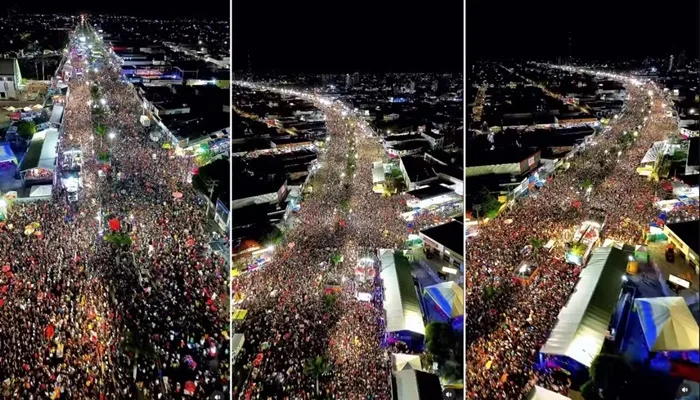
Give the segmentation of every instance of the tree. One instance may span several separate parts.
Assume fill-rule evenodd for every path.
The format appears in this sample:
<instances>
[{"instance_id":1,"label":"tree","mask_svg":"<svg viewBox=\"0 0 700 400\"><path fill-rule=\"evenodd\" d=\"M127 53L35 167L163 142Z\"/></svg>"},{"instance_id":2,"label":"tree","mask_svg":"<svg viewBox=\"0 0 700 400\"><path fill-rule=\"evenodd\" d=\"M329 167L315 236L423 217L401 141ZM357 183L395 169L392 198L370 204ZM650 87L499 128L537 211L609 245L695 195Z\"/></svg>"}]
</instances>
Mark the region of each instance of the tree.
<instances>
[{"instance_id":1,"label":"tree","mask_svg":"<svg viewBox=\"0 0 700 400\"><path fill-rule=\"evenodd\" d=\"M280 244L284 237L283 233L279 228L275 227L264 237L263 242L266 246L272 245L276 245Z\"/></svg>"},{"instance_id":2,"label":"tree","mask_svg":"<svg viewBox=\"0 0 700 400\"><path fill-rule=\"evenodd\" d=\"M110 159L110 153L107 151L102 151L98 153L97 159L100 161L105 163L109 161Z\"/></svg>"},{"instance_id":3,"label":"tree","mask_svg":"<svg viewBox=\"0 0 700 400\"><path fill-rule=\"evenodd\" d=\"M98 100L100 97L100 90L98 86L96 85L92 85L90 88L90 93L91 95L94 100Z\"/></svg>"},{"instance_id":4,"label":"tree","mask_svg":"<svg viewBox=\"0 0 700 400\"><path fill-rule=\"evenodd\" d=\"M425 337L426 347L429 352L434 355L439 364L444 363L449 357L453 334L451 326L449 324L440 322L432 322L425 327Z\"/></svg>"},{"instance_id":5,"label":"tree","mask_svg":"<svg viewBox=\"0 0 700 400\"><path fill-rule=\"evenodd\" d=\"M37 131L36 123L33 121L21 121L19 124L18 128L18 132L21 137L25 139L28 139L32 137Z\"/></svg>"},{"instance_id":6,"label":"tree","mask_svg":"<svg viewBox=\"0 0 700 400\"><path fill-rule=\"evenodd\" d=\"M315 356L317 357L307 360L304 366L304 373L308 376L312 377L315 381L316 395L319 396L320 394L319 380L321 376L330 373L331 368L329 364L325 358L321 356Z\"/></svg>"},{"instance_id":7,"label":"tree","mask_svg":"<svg viewBox=\"0 0 700 400\"><path fill-rule=\"evenodd\" d=\"M581 386L579 392L580 392L582 397L586 400L600 400L600 397L599 397L594 385L593 381L589 380Z\"/></svg>"},{"instance_id":8,"label":"tree","mask_svg":"<svg viewBox=\"0 0 700 400\"><path fill-rule=\"evenodd\" d=\"M625 360L621 356L610 354L599 354L592 362L590 369L589 368L592 384L596 390L600 390L601 394L604 399L617 399L624 390L627 382L632 375L631 369Z\"/></svg>"},{"instance_id":9,"label":"tree","mask_svg":"<svg viewBox=\"0 0 700 400\"><path fill-rule=\"evenodd\" d=\"M332 310L333 306L334 307L338 300L336 296L332 294L325 294L323 297L324 304L324 308L328 311Z\"/></svg>"},{"instance_id":10,"label":"tree","mask_svg":"<svg viewBox=\"0 0 700 400\"><path fill-rule=\"evenodd\" d=\"M104 238L105 240L114 244L118 247L129 247L132 243L131 237L127 233L123 232L113 232L105 235Z\"/></svg>"},{"instance_id":11,"label":"tree","mask_svg":"<svg viewBox=\"0 0 700 400\"><path fill-rule=\"evenodd\" d=\"M343 261L344 258L342 254L335 252L331 257L331 262L334 264L338 264Z\"/></svg>"},{"instance_id":12,"label":"tree","mask_svg":"<svg viewBox=\"0 0 700 400\"><path fill-rule=\"evenodd\" d=\"M587 189L592 187L593 185L591 179L587 178L582 181L581 186L582 189L587 190Z\"/></svg>"},{"instance_id":13,"label":"tree","mask_svg":"<svg viewBox=\"0 0 700 400\"><path fill-rule=\"evenodd\" d=\"M543 240L536 238L530 238L529 240L529 244L532 246L533 250L533 252L536 252L540 250L544 245Z\"/></svg>"}]
</instances>

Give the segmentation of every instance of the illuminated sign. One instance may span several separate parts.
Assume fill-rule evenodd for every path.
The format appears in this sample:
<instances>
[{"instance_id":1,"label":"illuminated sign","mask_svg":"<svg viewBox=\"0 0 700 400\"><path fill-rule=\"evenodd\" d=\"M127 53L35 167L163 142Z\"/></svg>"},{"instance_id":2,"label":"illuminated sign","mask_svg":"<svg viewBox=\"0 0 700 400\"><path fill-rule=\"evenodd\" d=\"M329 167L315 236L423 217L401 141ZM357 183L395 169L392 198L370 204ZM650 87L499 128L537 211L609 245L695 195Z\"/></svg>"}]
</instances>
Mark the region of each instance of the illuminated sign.
<instances>
[{"instance_id":1,"label":"illuminated sign","mask_svg":"<svg viewBox=\"0 0 700 400\"><path fill-rule=\"evenodd\" d=\"M458 273L458 270L453 268L447 267L442 267L442 272L445 273L455 275Z\"/></svg>"},{"instance_id":2,"label":"illuminated sign","mask_svg":"<svg viewBox=\"0 0 700 400\"><path fill-rule=\"evenodd\" d=\"M669 280L670 282L682 287L686 289L690 289L690 282L686 280L680 278L672 274L669 275Z\"/></svg>"}]
</instances>

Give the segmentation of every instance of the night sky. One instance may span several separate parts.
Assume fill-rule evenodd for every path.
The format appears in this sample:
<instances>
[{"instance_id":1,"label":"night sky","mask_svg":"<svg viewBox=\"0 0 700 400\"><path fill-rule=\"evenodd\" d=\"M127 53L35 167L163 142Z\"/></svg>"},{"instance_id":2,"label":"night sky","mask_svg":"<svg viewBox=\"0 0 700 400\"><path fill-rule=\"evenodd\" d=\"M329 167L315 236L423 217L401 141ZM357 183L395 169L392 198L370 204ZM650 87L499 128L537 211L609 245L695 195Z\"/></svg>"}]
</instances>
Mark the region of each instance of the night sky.
<instances>
[{"instance_id":1,"label":"night sky","mask_svg":"<svg viewBox=\"0 0 700 400\"><path fill-rule=\"evenodd\" d=\"M571 32L573 57L587 59L607 59L667 55L685 50L688 57L698 57L698 1L670 0L651 2L623 0L619 1L590 0L578 2L545 0L530 1L480 0L467 0L467 57L473 60L481 58L499 58L566 57L568 53L568 37Z\"/></svg>"},{"instance_id":2,"label":"night sky","mask_svg":"<svg viewBox=\"0 0 700 400\"><path fill-rule=\"evenodd\" d=\"M225 18L230 12L230 0L212 0L202 4L200 8L197 3L173 1L145 1L141 2L125 1L108 1L82 0L60 1L39 0L31 2L16 2L11 6L21 13L81 13L112 14L151 17L216 17ZM0 7L0 13L7 6L3 3Z\"/></svg>"},{"instance_id":3,"label":"night sky","mask_svg":"<svg viewBox=\"0 0 700 400\"><path fill-rule=\"evenodd\" d=\"M463 8L461 0L438 0L417 2L392 0L361 0L349 2L266 0L233 0L233 70L248 70L248 53L253 71L318 72L343 72L364 71L391 72L461 72L463 45Z\"/></svg>"}]
</instances>

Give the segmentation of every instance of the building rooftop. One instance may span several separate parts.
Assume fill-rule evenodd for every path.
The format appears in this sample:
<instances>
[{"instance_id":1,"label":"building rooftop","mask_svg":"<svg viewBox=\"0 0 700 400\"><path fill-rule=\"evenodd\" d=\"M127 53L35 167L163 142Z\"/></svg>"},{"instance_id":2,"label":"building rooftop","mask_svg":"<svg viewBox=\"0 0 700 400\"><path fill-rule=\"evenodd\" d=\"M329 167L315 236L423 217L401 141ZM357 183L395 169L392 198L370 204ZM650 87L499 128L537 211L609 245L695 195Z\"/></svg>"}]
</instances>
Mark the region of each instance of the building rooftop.
<instances>
[{"instance_id":1,"label":"building rooftop","mask_svg":"<svg viewBox=\"0 0 700 400\"><path fill-rule=\"evenodd\" d=\"M408 157L402 157L401 160L407 175L412 182L418 182L427 180L436 176L433 166L421 157L413 156Z\"/></svg>"},{"instance_id":2,"label":"building rooftop","mask_svg":"<svg viewBox=\"0 0 700 400\"><path fill-rule=\"evenodd\" d=\"M453 253L460 255L463 254L464 240L464 227L462 223L454 219L453 221L420 231L424 235L447 248Z\"/></svg>"},{"instance_id":3,"label":"building rooftop","mask_svg":"<svg viewBox=\"0 0 700 400\"><path fill-rule=\"evenodd\" d=\"M696 253L700 254L700 220L695 220L695 221L667 224L666 227L670 230L692 250Z\"/></svg>"},{"instance_id":4,"label":"building rooftop","mask_svg":"<svg viewBox=\"0 0 700 400\"><path fill-rule=\"evenodd\" d=\"M186 139L191 140L196 140L198 139L229 127L229 114L224 112L211 112L209 113L193 113L166 115L160 117L162 122L170 131L174 136L180 140Z\"/></svg>"},{"instance_id":5,"label":"building rooftop","mask_svg":"<svg viewBox=\"0 0 700 400\"><path fill-rule=\"evenodd\" d=\"M453 192L453 190L449 188L437 184L433 184L423 188L410 191L406 192L408 194L421 200L439 196L445 194Z\"/></svg>"},{"instance_id":6,"label":"building rooftop","mask_svg":"<svg viewBox=\"0 0 700 400\"><path fill-rule=\"evenodd\" d=\"M488 150L471 148L467 145L467 151L465 165L467 167L519 163L537 153L537 149L527 148L523 148L513 147L504 149Z\"/></svg>"}]
</instances>

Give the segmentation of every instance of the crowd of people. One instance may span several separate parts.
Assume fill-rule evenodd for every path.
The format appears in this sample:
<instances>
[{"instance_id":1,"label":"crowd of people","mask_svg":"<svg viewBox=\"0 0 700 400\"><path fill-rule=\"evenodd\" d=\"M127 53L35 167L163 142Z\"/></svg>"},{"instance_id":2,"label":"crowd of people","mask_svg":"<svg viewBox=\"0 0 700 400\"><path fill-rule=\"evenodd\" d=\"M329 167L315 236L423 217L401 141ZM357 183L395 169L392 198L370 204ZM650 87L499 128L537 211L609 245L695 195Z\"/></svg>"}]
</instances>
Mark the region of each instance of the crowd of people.
<instances>
[{"instance_id":1,"label":"crowd of people","mask_svg":"<svg viewBox=\"0 0 700 400\"><path fill-rule=\"evenodd\" d=\"M149 138L147 130L138 123L144 109L132 86L123 80L113 53L86 24L72 33L67 65L87 72L68 79L68 94L59 146L58 176L51 201L12 204L0 232L2 275L0 279L0 377L3 398L48 399L182 398L186 395L203 399L219 392L224 399L229 391L228 284L223 259L208 247L213 235L205 229L205 204L187 181L187 163ZM84 157L80 172L82 186L78 203L69 202L61 182L62 151L80 149ZM115 134L103 139L95 138L95 123L97 118ZM95 101L93 87L98 87L105 104ZM91 48L78 39L85 36ZM129 237L126 243L113 239ZM108 152L108 159L96 156Z\"/></svg>"},{"instance_id":2,"label":"crowd of people","mask_svg":"<svg viewBox=\"0 0 700 400\"><path fill-rule=\"evenodd\" d=\"M674 131L675 121L666 113L657 89L650 84L641 85L627 84L629 99L624 113L582 150L567 162L568 170L558 171L548 179L546 184L518 202L497 219L479 227L478 234L469 238L467 242L465 317L467 350L466 359L467 399L522 399L537 384L564 392L568 390L565 382L555 381L547 371L534 368L538 352L547 339L559 312L569 296L581 270L565 262L563 244L571 240L571 234L590 214L604 212L607 218L602 237L625 243L638 243L650 222L655 221L659 211L654 206L656 195L654 184L637 174L636 168L645 153L655 141L662 140ZM515 277L516 269L523 260L538 267L537 273L527 285ZM552 239L559 244L551 251L534 251L527 255L522 250L535 240L544 243ZM654 97L648 96L648 90L652 90Z\"/></svg>"},{"instance_id":3,"label":"crowd of people","mask_svg":"<svg viewBox=\"0 0 700 400\"><path fill-rule=\"evenodd\" d=\"M236 308L247 310L245 318L233 326L234 331L245 334L245 345L234 361L232 389L236 399L266 398L287 399L327 398L355 400L390 398L389 378L391 362L388 350L382 346L384 321L377 249L400 247L406 239L408 224L400 215L406 211L406 199L403 195L381 196L372 192L372 164L385 158L383 149L370 129L362 122L347 116L339 104L317 104L324 111L329 135L318 160L320 166L311 181L313 192L304 199L300 211L292 217L298 221L277 247L272 261L262 268L234 278L232 289L242 301ZM372 273L356 274L359 260L374 259ZM322 374L308 365L319 356L327 365ZM356 293L367 293L372 296L370 301L357 299ZM328 306L328 295L334 296L333 306ZM334 262L335 255L342 255L342 261Z\"/></svg>"}]
</instances>

